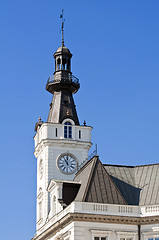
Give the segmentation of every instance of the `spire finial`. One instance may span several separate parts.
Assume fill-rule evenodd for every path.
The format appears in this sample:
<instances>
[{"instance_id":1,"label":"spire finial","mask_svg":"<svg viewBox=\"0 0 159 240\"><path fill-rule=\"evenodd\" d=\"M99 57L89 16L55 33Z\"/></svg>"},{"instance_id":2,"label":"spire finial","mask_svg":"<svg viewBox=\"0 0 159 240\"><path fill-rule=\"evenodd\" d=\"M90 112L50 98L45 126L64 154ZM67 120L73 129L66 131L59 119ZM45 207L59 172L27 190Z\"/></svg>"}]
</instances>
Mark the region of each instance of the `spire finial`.
<instances>
[{"instance_id":1,"label":"spire finial","mask_svg":"<svg viewBox=\"0 0 159 240\"><path fill-rule=\"evenodd\" d=\"M62 35L62 46L64 46L64 23L65 19L63 17L63 12L64 10L62 8L62 15L61 13L60 18L62 18L62 25L61 29Z\"/></svg>"}]
</instances>

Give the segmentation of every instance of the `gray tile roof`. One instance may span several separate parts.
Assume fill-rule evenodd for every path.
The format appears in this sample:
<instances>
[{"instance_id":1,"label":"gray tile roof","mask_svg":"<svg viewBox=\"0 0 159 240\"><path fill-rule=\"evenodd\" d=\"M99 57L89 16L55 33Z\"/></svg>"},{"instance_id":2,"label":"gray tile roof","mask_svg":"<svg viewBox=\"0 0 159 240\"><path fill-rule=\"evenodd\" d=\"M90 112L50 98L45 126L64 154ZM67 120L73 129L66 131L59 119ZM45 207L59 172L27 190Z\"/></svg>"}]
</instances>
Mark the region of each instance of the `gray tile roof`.
<instances>
[{"instance_id":1,"label":"gray tile roof","mask_svg":"<svg viewBox=\"0 0 159 240\"><path fill-rule=\"evenodd\" d=\"M134 166L108 165L104 165L106 170L107 170L112 179L130 206L131 205L152 205L159 204L159 164L150 164L152 165Z\"/></svg>"},{"instance_id":2,"label":"gray tile roof","mask_svg":"<svg viewBox=\"0 0 159 240\"><path fill-rule=\"evenodd\" d=\"M118 204L127 205L126 201L113 181L106 170L103 165L98 158L99 157L95 157L87 163L77 174L74 180L77 182L78 180L81 184L77 197L75 199L75 201L79 201L92 202L101 203Z\"/></svg>"}]
</instances>

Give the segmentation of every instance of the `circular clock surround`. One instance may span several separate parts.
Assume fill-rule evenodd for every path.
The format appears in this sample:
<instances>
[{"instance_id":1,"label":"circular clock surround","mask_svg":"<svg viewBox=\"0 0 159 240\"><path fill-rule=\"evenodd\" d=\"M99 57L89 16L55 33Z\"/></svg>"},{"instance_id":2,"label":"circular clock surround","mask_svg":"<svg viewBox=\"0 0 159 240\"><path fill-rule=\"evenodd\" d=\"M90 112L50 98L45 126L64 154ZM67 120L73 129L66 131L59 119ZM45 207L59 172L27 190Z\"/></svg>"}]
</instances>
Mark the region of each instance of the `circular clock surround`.
<instances>
[{"instance_id":1,"label":"circular clock surround","mask_svg":"<svg viewBox=\"0 0 159 240\"><path fill-rule=\"evenodd\" d=\"M57 166L60 171L64 174L70 175L71 174L75 173L77 169L78 165L77 158L76 160L75 156L69 153L66 153L62 154L58 157L57 162Z\"/></svg>"}]
</instances>

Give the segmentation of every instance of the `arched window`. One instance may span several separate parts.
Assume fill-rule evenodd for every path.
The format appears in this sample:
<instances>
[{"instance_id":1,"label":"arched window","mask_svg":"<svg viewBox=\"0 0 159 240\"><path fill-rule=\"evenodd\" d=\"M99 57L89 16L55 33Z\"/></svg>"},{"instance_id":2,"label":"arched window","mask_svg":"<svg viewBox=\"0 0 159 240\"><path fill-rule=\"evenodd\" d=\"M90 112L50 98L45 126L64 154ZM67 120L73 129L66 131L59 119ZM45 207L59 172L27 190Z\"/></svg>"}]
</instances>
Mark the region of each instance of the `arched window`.
<instances>
[{"instance_id":1,"label":"arched window","mask_svg":"<svg viewBox=\"0 0 159 240\"><path fill-rule=\"evenodd\" d=\"M59 57L57 60L57 70L60 70L61 68L61 61Z\"/></svg>"},{"instance_id":2,"label":"arched window","mask_svg":"<svg viewBox=\"0 0 159 240\"><path fill-rule=\"evenodd\" d=\"M66 64L66 59L64 57L62 60L62 70L65 70Z\"/></svg>"},{"instance_id":3,"label":"arched window","mask_svg":"<svg viewBox=\"0 0 159 240\"><path fill-rule=\"evenodd\" d=\"M64 123L65 127L64 125L64 138L72 138L72 124L71 123L67 121L67 122Z\"/></svg>"},{"instance_id":4,"label":"arched window","mask_svg":"<svg viewBox=\"0 0 159 240\"><path fill-rule=\"evenodd\" d=\"M68 59L67 66L67 70L70 71L70 59Z\"/></svg>"}]
</instances>

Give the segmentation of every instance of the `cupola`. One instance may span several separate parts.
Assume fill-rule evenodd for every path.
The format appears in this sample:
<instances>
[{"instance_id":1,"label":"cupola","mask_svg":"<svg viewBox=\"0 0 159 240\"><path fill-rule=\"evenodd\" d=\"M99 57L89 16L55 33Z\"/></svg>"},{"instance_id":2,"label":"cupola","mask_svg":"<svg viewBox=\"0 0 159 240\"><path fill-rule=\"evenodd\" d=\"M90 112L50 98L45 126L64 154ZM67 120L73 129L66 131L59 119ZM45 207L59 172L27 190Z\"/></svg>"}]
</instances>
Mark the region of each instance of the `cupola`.
<instances>
[{"instance_id":1,"label":"cupola","mask_svg":"<svg viewBox=\"0 0 159 240\"><path fill-rule=\"evenodd\" d=\"M54 55L55 61L55 72L60 71L66 71L70 73L71 73L71 59L72 55L69 49L64 46L62 46L58 48Z\"/></svg>"}]
</instances>

